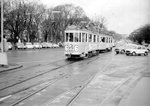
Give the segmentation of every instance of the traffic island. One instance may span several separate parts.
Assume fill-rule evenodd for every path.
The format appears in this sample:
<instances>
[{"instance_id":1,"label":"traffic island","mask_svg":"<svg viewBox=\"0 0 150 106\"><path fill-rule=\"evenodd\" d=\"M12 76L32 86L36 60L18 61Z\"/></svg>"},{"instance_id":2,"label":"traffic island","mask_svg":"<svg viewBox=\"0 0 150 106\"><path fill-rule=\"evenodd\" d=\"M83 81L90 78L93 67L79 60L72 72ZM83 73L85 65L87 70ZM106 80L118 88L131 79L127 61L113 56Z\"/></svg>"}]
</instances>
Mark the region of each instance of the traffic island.
<instances>
[{"instance_id":1,"label":"traffic island","mask_svg":"<svg viewBox=\"0 0 150 106\"><path fill-rule=\"evenodd\" d=\"M0 65L5 66L9 65L8 64L7 54L5 52L1 52L0 55Z\"/></svg>"}]
</instances>

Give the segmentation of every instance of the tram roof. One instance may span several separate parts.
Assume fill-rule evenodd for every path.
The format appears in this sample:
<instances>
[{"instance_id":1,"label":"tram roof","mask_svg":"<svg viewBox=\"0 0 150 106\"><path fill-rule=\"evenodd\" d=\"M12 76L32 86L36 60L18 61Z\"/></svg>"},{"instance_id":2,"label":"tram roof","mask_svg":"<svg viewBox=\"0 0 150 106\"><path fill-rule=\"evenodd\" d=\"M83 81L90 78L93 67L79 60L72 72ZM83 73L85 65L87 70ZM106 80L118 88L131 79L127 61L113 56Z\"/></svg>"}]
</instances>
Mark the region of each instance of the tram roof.
<instances>
[{"instance_id":1,"label":"tram roof","mask_svg":"<svg viewBox=\"0 0 150 106\"><path fill-rule=\"evenodd\" d=\"M65 29L67 30L65 31L74 30L87 31L90 31L84 27L73 25L69 26Z\"/></svg>"},{"instance_id":2,"label":"tram roof","mask_svg":"<svg viewBox=\"0 0 150 106\"><path fill-rule=\"evenodd\" d=\"M66 31L85 31L91 33L100 35L101 36L111 36L109 35L104 33L100 33L98 34L98 32L95 32L87 29L87 28L79 26L73 25L69 26L66 28Z\"/></svg>"}]
</instances>

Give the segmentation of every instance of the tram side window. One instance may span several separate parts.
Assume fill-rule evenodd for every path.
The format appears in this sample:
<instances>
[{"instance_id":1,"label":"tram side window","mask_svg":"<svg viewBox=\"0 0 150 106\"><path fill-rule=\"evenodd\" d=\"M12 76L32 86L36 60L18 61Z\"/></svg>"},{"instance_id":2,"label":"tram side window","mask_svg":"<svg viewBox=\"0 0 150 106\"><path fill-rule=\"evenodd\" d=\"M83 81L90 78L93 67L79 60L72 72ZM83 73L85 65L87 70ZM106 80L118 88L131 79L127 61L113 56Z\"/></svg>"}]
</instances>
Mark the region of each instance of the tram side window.
<instances>
[{"instance_id":1,"label":"tram side window","mask_svg":"<svg viewBox=\"0 0 150 106\"><path fill-rule=\"evenodd\" d=\"M69 38L69 42L73 42L73 33L70 33Z\"/></svg>"},{"instance_id":2,"label":"tram side window","mask_svg":"<svg viewBox=\"0 0 150 106\"><path fill-rule=\"evenodd\" d=\"M77 42L79 41L78 34L79 33L75 33L74 39L76 43Z\"/></svg>"},{"instance_id":3,"label":"tram side window","mask_svg":"<svg viewBox=\"0 0 150 106\"><path fill-rule=\"evenodd\" d=\"M103 38L99 36L99 42L103 42L101 41L102 39Z\"/></svg>"},{"instance_id":4,"label":"tram side window","mask_svg":"<svg viewBox=\"0 0 150 106\"><path fill-rule=\"evenodd\" d=\"M87 34L86 32L85 41L86 43L87 41Z\"/></svg>"},{"instance_id":5,"label":"tram side window","mask_svg":"<svg viewBox=\"0 0 150 106\"><path fill-rule=\"evenodd\" d=\"M89 42L92 42L92 34L89 34Z\"/></svg>"},{"instance_id":6,"label":"tram side window","mask_svg":"<svg viewBox=\"0 0 150 106\"><path fill-rule=\"evenodd\" d=\"M109 43L109 38L107 36L107 41L105 42Z\"/></svg>"},{"instance_id":7,"label":"tram side window","mask_svg":"<svg viewBox=\"0 0 150 106\"><path fill-rule=\"evenodd\" d=\"M108 37L106 37L106 43L108 43Z\"/></svg>"},{"instance_id":8,"label":"tram side window","mask_svg":"<svg viewBox=\"0 0 150 106\"><path fill-rule=\"evenodd\" d=\"M104 43L105 41L105 37L102 37L101 41Z\"/></svg>"},{"instance_id":9,"label":"tram side window","mask_svg":"<svg viewBox=\"0 0 150 106\"><path fill-rule=\"evenodd\" d=\"M110 39L110 43L112 43L112 39Z\"/></svg>"},{"instance_id":10,"label":"tram side window","mask_svg":"<svg viewBox=\"0 0 150 106\"><path fill-rule=\"evenodd\" d=\"M82 33L82 42L84 42L85 33Z\"/></svg>"},{"instance_id":11,"label":"tram side window","mask_svg":"<svg viewBox=\"0 0 150 106\"><path fill-rule=\"evenodd\" d=\"M81 33L79 33L79 42L81 42Z\"/></svg>"},{"instance_id":12,"label":"tram side window","mask_svg":"<svg viewBox=\"0 0 150 106\"><path fill-rule=\"evenodd\" d=\"M97 42L99 42L99 36L97 36Z\"/></svg>"},{"instance_id":13,"label":"tram side window","mask_svg":"<svg viewBox=\"0 0 150 106\"><path fill-rule=\"evenodd\" d=\"M96 42L96 35L94 35L94 38L93 42Z\"/></svg>"}]
</instances>

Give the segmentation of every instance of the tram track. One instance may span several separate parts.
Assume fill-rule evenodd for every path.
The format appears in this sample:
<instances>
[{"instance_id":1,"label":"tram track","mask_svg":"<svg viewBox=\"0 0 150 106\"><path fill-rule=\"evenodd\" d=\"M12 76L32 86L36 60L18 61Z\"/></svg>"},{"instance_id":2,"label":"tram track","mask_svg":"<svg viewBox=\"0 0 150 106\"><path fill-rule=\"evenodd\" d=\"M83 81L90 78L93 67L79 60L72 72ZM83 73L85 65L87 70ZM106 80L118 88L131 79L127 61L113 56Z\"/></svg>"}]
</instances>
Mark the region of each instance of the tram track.
<instances>
[{"instance_id":1,"label":"tram track","mask_svg":"<svg viewBox=\"0 0 150 106\"><path fill-rule=\"evenodd\" d=\"M31 77L18 82L5 87L0 89L0 93L1 92L4 90L9 89L7 88L11 89L9 88L16 86L20 84L28 81L36 78L48 73L56 70L66 66L74 63L75 62L72 62L61 66L59 66L50 70L44 72ZM14 91L13 95L15 93ZM28 87L29 88L32 86ZM23 88L26 89L28 88ZM6 96L8 95L3 95ZM21 89L20 91L22 91ZM1 96L0 98L2 98ZM39 83L38 82L38 84L39 84ZM36 85L37 85L37 84L36 83ZM10 93L10 95L11 95L11 94Z\"/></svg>"},{"instance_id":2,"label":"tram track","mask_svg":"<svg viewBox=\"0 0 150 106\"><path fill-rule=\"evenodd\" d=\"M62 79L67 76L69 75L66 75L68 74L64 75L56 79L55 78L52 82L50 81L45 83L49 83L47 84L41 88L37 90L36 91L29 94L22 98L10 105L11 106L15 106L27 99L28 99L32 96L33 96L38 93L45 89L51 85ZM77 88L84 89L85 86L81 85L83 86L77 86L74 88L72 89L79 89ZM85 64L89 64L89 62L92 62L95 60L96 60L100 57L96 57L96 58L90 60L92 61L89 61ZM88 84L89 82L89 81L88 79L88 83L85 84ZM91 81L93 78L90 79L90 80ZM93 76L92 75L92 77L93 77Z\"/></svg>"},{"instance_id":3,"label":"tram track","mask_svg":"<svg viewBox=\"0 0 150 106\"><path fill-rule=\"evenodd\" d=\"M8 86L0 89L0 92L5 91L3 90L11 89L11 88L23 83L33 79L41 76L48 73L53 71L64 67L68 65L70 65L76 62L79 62L77 61L72 61L64 65L56 67L56 68L49 70L45 72L41 73L37 75L24 80L18 82L14 84ZM13 92L11 93L6 95L2 95L0 98L3 98L9 96L9 95L13 95L26 90L38 85L46 82L49 80L54 80L52 79L47 79L47 80L40 82L38 82L38 83L31 86L27 87L24 88L19 90L20 91ZM87 61L86 65L87 64L88 64L93 61L99 58L100 57L92 57L94 58L90 58L89 57L88 62L87 59L86 59L81 62L86 61Z\"/></svg>"},{"instance_id":4,"label":"tram track","mask_svg":"<svg viewBox=\"0 0 150 106\"><path fill-rule=\"evenodd\" d=\"M57 63L58 62L63 62L64 60L65 59L60 59L62 60L58 60L53 62L44 61L49 63L41 64L37 64L26 67L23 67L23 68L11 71L10 72L12 73L25 70L31 69L37 67L45 66ZM28 62L25 62L25 64L28 64ZM33 62L34 64L34 61ZM22 61L22 63L23 63L23 62ZM30 63L31 63L31 62L30 61ZM21 63L20 62L20 64L21 64ZM3 73L4 73L4 72L3 71Z\"/></svg>"},{"instance_id":5,"label":"tram track","mask_svg":"<svg viewBox=\"0 0 150 106\"><path fill-rule=\"evenodd\" d=\"M106 96L99 105L100 106L104 106L105 104L105 102L106 104L108 100L118 91L119 92L118 90L123 86L124 86L125 83L128 83L133 82L131 83L135 82L135 81L140 79L141 78L140 74L137 78L134 78L135 76L141 72L140 70L139 72L137 72L131 73L131 75L121 81L121 83L119 84L114 88L113 89L109 94L109 95ZM82 86L84 87L78 91L76 95L71 98L65 106L72 106L72 105L77 99L88 85L94 78L92 78L84 85L86 86ZM51 105L47 105L45 106L49 106Z\"/></svg>"},{"instance_id":6,"label":"tram track","mask_svg":"<svg viewBox=\"0 0 150 106\"><path fill-rule=\"evenodd\" d=\"M96 78L97 74L96 74L92 76L91 76L87 82L82 85L80 85L72 89L67 91L62 94L58 95L57 97L52 100L51 100L47 103L42 106L56 106L54 105L61 106L75 106L73 105L74 103L83 92L87 87L90 83L90 82ZM109 91L109 95L105 95L105 98L101 101L99 105L102 106L116 93L120 88L121 90L121 87L128 83L134 82L140 78L141 77L140 75L137 77L138 74L142 72L140 71L135 71L131 73L130 74L129 76L125 78L117 77L113 77L111 78L116 78L121 79L117 81L122 81L115 86L114 87L110 93ZM105 74L105 68L108 67L111 62L104 68L103 69L102 73L101 71L100 74ZM106 79L106 81L110 81L108 80ZM104 78L103 80L105 80ZM75 90L76 88L76 92ZM135 78L136 77L138 78Z\"/></svg>"},{"instance_id":7,"label":"tram track","mask_svg":"<svg viewBox=\"0 0 150 106\"><path fill-rule=\"evenodd\" d=\"M31 97L32 96L33 96L38 93L44 89L45 89L51 85L55 83L63 78L67 76L68 75L62 75L64 76L60 76L57 78L52 79L52 81L47 81L43 82L43 84L45 83L49 83L45 86L44 86L41 88L37 90L36 91L29 94L18 100L10 105L10 106L14 106L27 99ZM91 58L87 61L88 60L84 60L87 62L84 64L88 64L89 62L93 62L93 61L98 59L100 57L94 57L96 58ZM9 97L11 95L8 95L6 96L7 99L7 96ZM13 96L12 94L11 96ZM73 61L73 63L74 63L74 62ZM26 90L27 90L27 89L26 88ZM19 93L19 92L18 91L18 93ZM14 95L15 95L15 94L14 93ZM5 97L4 96L4 98L5 98ZM42 84L42 83L41 83L41 84Z\"/></svg>"},{"instance_id":8,"label":"tram track","mask_svg":"<svg viewBox=\"0 0 150 106\"><path fill-rule=\"evenodd\" d=\"M60 96L65 97L64 95L66 94L66 95L70 93L70 94L72 97L71 98L66 96L66 98L69 98L69 100L65 101L65 105L61 103L59 104L61 105L57 104L59 106L70 106L75 102L73 101L77 101L76 100L84 90L85 88L86 90L86 88L91 82L93 80L96 78L99 72L97 72L93 75L91 75L88 79L88 81L87 81L81 85L79 85L61 94L56 97L48 102L49 103L47 103L42 106L53 106L53 102L54 103L58 101L60 100L56 100L62 97ZM105 70L111 63L112 59L107 65L103 67L102 71L100 73L102 74ZM93 61L89 61L89 62L86 63L88 64ZM95 58L95 60L99 59L97 58L99 57ZM64 104L64 101L63 102Z\"/></svg>"},{"instance_id":9,"label":"tram track","mask_svg":"<svg viewBox=\"0 0 150 106\"><path fill-rule=\"evenodd\" d=\"M50 102L42 106L55 106L55 103L57 103L57 101L59 101L59 100L57 100L58 98L61 99L61 95L62 97L65 97L65 96L62 96L62 95L68 94L68 92L70 92L71 95L71 92L74 92L74 93L72 93L72 97L67 100L65 102L64 101L62 103L66 103L62 105L62 106L72 106L72 105L74 106L73 103L78 99L79 96L81 95L86 88L96 76L93 76L85 84L81 85L69 91L67 91L66 92L60 95L56 98L51 101ZM128 81L132 80L133 77L135 74L138 74L139 72L138 73L135 73L127 78L126 78L121 83L117 85L104 100L102 100L102 102L98 105L103 106L107 102L107 100L109 100L109 98L111 98L111 96L113 96L116 91L118 91L125 83L127 83ZM57 106L61 106L61 102L57 104ZM77 89L77 91L75 91ZM75 90L73 91L73 90ZM66 97L67 98L67 96ZM75 92L74 91L75 91ZM53 103L54 103L54 104Z\"/></svg>"},{"instance_id":10,"label":"tram track","mask_svg":"<svg viewBox=\"0 0 150 106\"><path fill-rule=\"evenodd\" d=\"M15 102L10 105L11 106L15 106L25 100L36 94L41 91L45 89L51 85L55 83L60 80L66 76L68 75L63 75L65 76L62 76L53 80L54 81L50 81L46 82L47 84L39 89L34 91L35 92L32 92L22 98Z\"/></svg>"}]
</instances>

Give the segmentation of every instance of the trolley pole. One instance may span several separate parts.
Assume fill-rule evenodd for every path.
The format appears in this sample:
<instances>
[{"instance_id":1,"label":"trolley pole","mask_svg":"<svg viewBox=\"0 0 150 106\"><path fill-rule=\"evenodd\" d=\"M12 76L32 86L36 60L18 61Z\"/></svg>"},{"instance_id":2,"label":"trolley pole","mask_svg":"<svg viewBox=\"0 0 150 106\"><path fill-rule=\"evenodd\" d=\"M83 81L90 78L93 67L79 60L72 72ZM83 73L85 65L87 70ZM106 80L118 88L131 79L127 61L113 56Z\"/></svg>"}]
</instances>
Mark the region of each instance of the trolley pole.
<instances>
[{"instance_id":1,"label":"trolley pole","mask_svg":"<svg viewBox=\"0 0 150 106\"><path fill-rule=\"evenodd\" d=\"M5 47L4 43L3 32L3 2L5 1L1 0L1 47L0 60L0 66L4 66L4 65L8 66L7 55L4 51L4 45Z\"/></svg>"}]
</instances>

